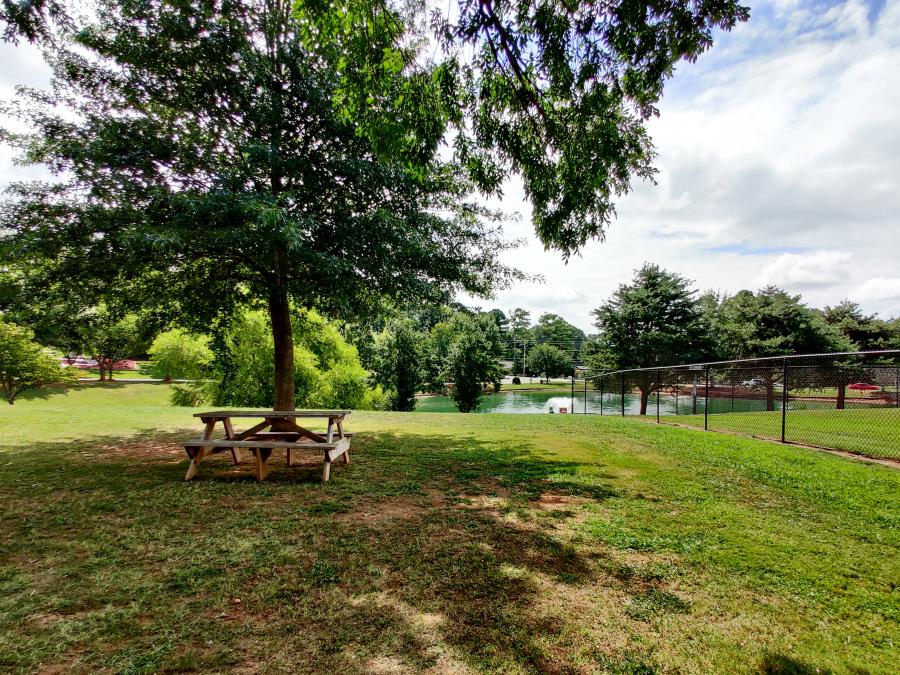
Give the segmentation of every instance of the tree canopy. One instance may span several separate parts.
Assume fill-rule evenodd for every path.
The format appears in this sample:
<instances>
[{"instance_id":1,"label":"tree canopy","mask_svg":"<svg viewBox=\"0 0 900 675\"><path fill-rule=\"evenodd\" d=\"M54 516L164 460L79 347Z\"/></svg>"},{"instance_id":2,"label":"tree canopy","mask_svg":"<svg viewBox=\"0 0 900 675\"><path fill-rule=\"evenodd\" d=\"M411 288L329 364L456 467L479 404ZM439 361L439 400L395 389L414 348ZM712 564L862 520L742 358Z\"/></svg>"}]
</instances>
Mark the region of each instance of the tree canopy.
<instances>
[{"instance_id":1,"label":"tree canopy","mask_svg":"<svg viewBox=\"0 0 900 675\"><path fill-rule=\"evenodd\" d=\"M597 344L592 347L593 353L591 366L597 369L651 368L699 360L707 354L709 345L706 327L689 280L652 264L646 264L636 272L632 283L621 285L611 298L593 312L599 332ZM641 414L646 414L648 395L661 385L652 375L637 382L641 392Z\"/></svg>"},{"instance_id":2,"label":"tree canopy","mask_svg":"<svg viewBox=\"0 0 900 675\"><path fill-rule=\"evenodd\" d=\"M416 330L412 321L408 319L396 319L389 322L383 331L375 336L374 353L375 381L382 387L391 410L404 411L413 411L416 403L416 395L422 382L422 374L423 336Z\"/></svg>"},{"instance_id":3,"label":"tree canopy","mask_svg":"<svg viewBox=\"0 0 900 675\"><path fill-rule=\"evenodd\" d=\"M361 122L343 115L334 102L340 95L340 52L309 43L306 24L288 0L240 0L223 4L199 5L163 0L97 0L94 14L44 48L54 76L49 92L26 91L14 112L34 133L4 135L7 141L21 149L23 161L46 164L57 173L53 183L17 183L0 216L1 245L4 258L41 273L28 281L35 294L62 279L102 298L114 295L135 306L158 306L185 326L205 330L227 322L243 307L267 309L274 341L275 408L294 406L291 302L347 318L392 303L447 300L458 289L484 295L518 274L497 261L506 246L494 214L475 203L472 184L459 167L431 157L411 173L407 162L379 151Z\"/></svg>"},{"instance_id":4,"label":"tree canopy","mask_svg":"<svg viewBox=\"0 0 900 675\"><path fill-rule=\"evenodd\" d=\"M852 350L853 346L840 332L827 324L817 313L806 306L799 295L792 295L772 285L756 292L744 290L724 299L718 307L717 339L729 358L749 358Z\"/></svg>"},{"instance_id":5,"label":"tree canopy","mask_svg":"<svg viewBox=\"0 0 900 675\"><path fill-rule=\"evenodd\" d=\"M594 237L601 238L614 213L614 199L629 190L632 178L652 178L654 153L644 124L656 111L665 83L680 61L692 61L712 46L714 29L728 30L749 18L749 9L734 0L643 2L624 0L589 5L528 0L464 0L434 7L425 27L425 5L417 0L347 0L325 3L318 0L300 0L299 11L313 26L310 33L344 57L336 60L341 78L337 102L344 114L360 120L361 130L385 151L399 152L414 164L432 156L440 141L451 135L455 157L482 189L496 192L511 173L520 175L533 209L533 223L542 243L569 256Z\"/></svg>"}]
</instances>

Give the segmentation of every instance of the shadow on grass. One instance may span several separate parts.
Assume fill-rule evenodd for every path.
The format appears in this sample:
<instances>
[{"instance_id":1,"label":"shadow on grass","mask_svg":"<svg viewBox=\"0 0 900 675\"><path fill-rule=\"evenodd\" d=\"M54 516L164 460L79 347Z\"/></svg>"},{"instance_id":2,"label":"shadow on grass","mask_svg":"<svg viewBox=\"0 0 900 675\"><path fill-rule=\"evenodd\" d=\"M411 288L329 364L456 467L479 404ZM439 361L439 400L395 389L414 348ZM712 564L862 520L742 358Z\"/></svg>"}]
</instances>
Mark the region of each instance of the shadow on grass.
<instances>
[{"instance_id":1,"label":"shadow on grass","mask_svg":"<svg viewBox=\"0 0 900 675\"><path fill-rule=\"evenodd\" d=\"M763 658L761 663L759 672L763 675L830 675L831 670L812 666L780 653L767 653Z\"/></svg>"},{"instance_id":2,"label":"shadow on grass","mask_svg":"<svg viewBox=\"0 0 900 675\"><path fill-rule=\"evenodd\" d=\"M467 437L396 433L360 434L354 437L351 466L337 465L329 484L318 483L318 465L304 469L276 468L267 482L255 483L248 467L231 468L224 457L207 462L197 482L181 482L187 463L179 443L188 433L120 438L94 438L89 445L39 445L3 456L0 542L0 632L14 637L0 642L0 666L27 670L51 664L88 670L99 667L140 672L173 669L227 669L261 663L294 672L460 669L563 671L573 667L577 645L565 650L562 632L571 619L564 594L596 591L592 565L555 528L563 511L538 509L551 495L554 508L571 500L599 502L617 494L610 478L592 465L547 460L522 443L484 441ZM651 671L638 654L596 654L591 658L608 670Z\"/></svg>"}]
</instances>

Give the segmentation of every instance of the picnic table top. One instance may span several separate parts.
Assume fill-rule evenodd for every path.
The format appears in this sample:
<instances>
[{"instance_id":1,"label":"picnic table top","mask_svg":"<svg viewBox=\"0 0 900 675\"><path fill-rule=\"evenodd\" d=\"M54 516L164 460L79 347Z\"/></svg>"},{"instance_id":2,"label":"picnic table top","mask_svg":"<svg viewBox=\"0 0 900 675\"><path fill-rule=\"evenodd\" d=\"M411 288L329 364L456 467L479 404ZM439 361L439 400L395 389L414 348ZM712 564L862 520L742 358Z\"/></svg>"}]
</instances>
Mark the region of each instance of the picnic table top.
<instances>
[{"instance_id":1,"label":"picnic table top","mask_svg":"<svg viewBox=\"0 0 900 675\"><path fill-rule=\"evenodd\" d=\"M194 417L207 418L257 417L272 418L305 418L328 417L340 417L348 415L353 411L349 410L308 410L286 411L234 410L221 410L193 414Z\"/></svg>"}]
</instances>

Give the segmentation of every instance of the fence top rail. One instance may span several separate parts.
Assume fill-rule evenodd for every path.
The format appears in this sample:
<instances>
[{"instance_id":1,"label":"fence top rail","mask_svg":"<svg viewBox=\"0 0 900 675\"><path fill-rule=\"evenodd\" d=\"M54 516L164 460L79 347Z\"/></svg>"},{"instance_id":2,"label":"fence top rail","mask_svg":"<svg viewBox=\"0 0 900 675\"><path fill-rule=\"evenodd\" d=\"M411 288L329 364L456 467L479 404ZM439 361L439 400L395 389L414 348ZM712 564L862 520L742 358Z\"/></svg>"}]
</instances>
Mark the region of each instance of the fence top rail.
<instances>
[{"instance_id":1,"label":"fence top rail","mask_svg":"<svg viewBox=\"0 0 900 675\"><path fill-rule=\"evenodd\" d=\"M649 372L663 370L702 368L725 365L754 363L819 358L832 358L846 356L860 357L884 355L895 355L900 356L900 349L881 350L796 354L790 354L774 356L704 362L635 368L606 371L594 374L587 374L583 377L586 380L621 374L639 372Z\"/></svg>"}]
</instances>

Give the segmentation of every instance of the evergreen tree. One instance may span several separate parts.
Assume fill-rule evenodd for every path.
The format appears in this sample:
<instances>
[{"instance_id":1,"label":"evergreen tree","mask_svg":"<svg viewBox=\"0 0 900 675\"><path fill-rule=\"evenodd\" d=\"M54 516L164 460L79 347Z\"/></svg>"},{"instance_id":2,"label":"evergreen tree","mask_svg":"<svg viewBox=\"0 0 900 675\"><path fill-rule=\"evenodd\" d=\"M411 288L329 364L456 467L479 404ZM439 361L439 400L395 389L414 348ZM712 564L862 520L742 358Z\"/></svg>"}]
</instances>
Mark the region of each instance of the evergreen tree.
<instances>
[{"instance_id":1,"label":"evergreen tree","mask_svg":"<svg viewBox=\"0 0 900 675\"><path fill-rule=\"evenodd\" d=\"M621 285L609 300L593 311L599 333L597 348L590 365L595 370L660 367L699 360L707 354L709 341L698 303L687 279L652 264L646 264L637 271L631 284ZM649 396L661 386L654 373L649 370L645 377L636 378L640 394L640 415L646 414Z\"/></svg>"}]
</instances>

